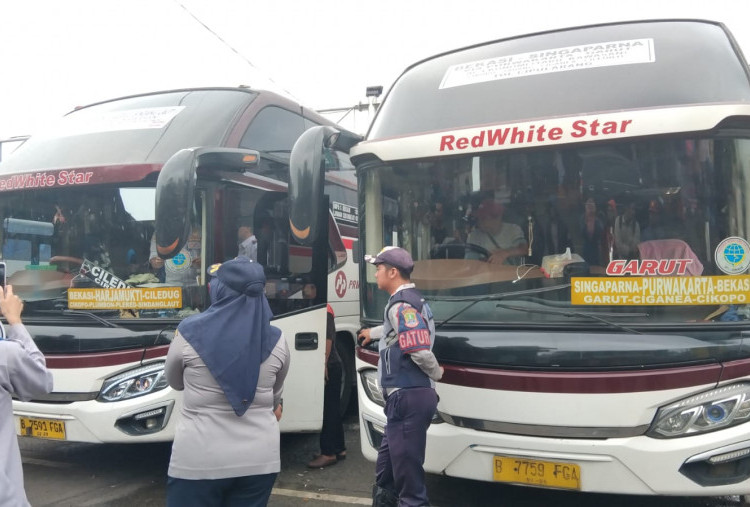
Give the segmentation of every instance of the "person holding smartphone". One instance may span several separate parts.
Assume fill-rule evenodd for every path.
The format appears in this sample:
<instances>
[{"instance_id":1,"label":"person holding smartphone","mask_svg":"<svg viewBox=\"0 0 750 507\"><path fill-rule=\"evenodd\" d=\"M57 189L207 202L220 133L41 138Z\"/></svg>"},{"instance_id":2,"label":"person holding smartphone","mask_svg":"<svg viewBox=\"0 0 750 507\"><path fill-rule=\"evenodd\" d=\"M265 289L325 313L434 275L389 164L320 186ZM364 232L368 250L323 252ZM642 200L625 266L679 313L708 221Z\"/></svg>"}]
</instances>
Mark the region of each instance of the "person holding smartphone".
<instances>
[{"instance_id":1,"label":"person holding smartphone","mask_svg":"<svg viewBox=\"0 0 750 507\"><path fill-rule=\"evenodd\" d=\"M0 506L29 506L24 488L22 465L12 408L12 395L26 402L36 396L51 392L53 387L52 374L47 370L44 356L39 350L21 320L23 303L19 297L13 293L13 286L0 287L0 312L9 326L5 329L0 323L0 454L4 459L0 461ZM0 263L3 271L0 281L5 282L4 264Z\"/></svg>"}]
</instances>

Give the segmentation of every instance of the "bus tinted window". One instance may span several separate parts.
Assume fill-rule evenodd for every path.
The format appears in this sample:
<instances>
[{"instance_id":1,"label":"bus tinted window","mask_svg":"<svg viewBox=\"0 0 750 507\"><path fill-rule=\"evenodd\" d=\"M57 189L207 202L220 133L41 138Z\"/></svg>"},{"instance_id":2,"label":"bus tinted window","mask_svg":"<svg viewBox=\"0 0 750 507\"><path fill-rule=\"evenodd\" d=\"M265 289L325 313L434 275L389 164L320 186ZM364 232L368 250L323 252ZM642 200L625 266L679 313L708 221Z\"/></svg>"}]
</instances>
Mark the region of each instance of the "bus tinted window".
<instances>
[{"instance_id":1,"label":"bus tinted window","mask_svg":"<svg viewBox=\"0 0 750 507\"><path fill-rule=\"evenodd\" d=\"M129 163L163 163L179 149L198 146L221 146L228 133L227 127L235 118L256 97L257 93L244 90L192 90L146 95L101 103L74 111L46 130L35 135L2 164L2 173L38 170L54 168L89 167Z\"/></svg>"},{"instance_id":2,"label":"bus tinted window","mask_svg":"<svg viewBox=\"0 0 750 507\"><path fill-rule=\"evenodd\" d=\"M493 124L529 119L638 108L660 107L734 100L749 102L748 76L721 26L709 23L647 22L568 30L486 44L432 58L407 70L393 86L376 117L368 138L380 138L459 127Z\"/></svg>"}]
</instances>

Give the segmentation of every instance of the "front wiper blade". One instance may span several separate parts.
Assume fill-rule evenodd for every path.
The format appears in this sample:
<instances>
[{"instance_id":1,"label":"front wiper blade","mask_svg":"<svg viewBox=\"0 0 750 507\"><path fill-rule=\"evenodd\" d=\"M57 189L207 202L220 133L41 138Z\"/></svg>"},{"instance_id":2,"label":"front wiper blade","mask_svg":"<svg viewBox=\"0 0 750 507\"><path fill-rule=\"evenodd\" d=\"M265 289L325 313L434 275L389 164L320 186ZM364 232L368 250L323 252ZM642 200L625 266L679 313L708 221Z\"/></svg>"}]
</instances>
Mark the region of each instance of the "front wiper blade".
<instances>
[{"instance_id":1,"label":"front wiper blade","mask_svg":"<svg viewBox=\"0 0 750 507\"><path fill-rule=\"evenodd\" d=\"M595 313L591 313L575 311L559 310L548 308L531 308L499 303L495 307L530 313L553 314L562 315L568 317L581 317L593 319L613 327L635 334L644 334L639 331L606 319Z\"/></svg>"},{"instance_id":2,"label":"front wiper blade","mask_svg":"<svg viewBox=\"0 0 750 507\"><path fill-rule=\"evenodd\" d=\"M478 303L487 301L507 299L507 298L554 291L570 287L571 283L567 283L548 287L542 287L509 292L498 293L481 296L475 298L469 297L440 297L440 296L425 298L431 301L457 301L461 302L470 301L470 303L452 315L440 322L436 324L436 329L441 327Z\"/></svg>"},{"instance_id":3,"label":"front wiper blade","mask_svg":"<svg viewBox=\"0 0 750 507\"><path fill-rule=\"evenodd\" d=\"M102 318L95 314L91 312L84 311L78 310L71 310L67 309L62 311L62 315L78 315L85 316L94 320L108 327L114 328L118 328L123 327L114 323Z\"/></svg>"}]
</instances>

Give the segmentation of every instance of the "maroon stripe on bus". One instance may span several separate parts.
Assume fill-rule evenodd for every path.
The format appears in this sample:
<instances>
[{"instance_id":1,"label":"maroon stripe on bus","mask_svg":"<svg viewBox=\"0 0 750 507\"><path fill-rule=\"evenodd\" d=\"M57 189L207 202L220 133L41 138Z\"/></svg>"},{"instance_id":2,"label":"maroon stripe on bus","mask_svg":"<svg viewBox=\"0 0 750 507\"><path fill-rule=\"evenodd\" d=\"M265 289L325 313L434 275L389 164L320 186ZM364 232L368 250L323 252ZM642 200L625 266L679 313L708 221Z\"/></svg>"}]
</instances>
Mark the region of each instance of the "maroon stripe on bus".
<instances>
[{"instance_id":1,"label":"maroon stripe on bus","mask_svg":"<svg viewBox=\"0 0 750 507\"><path fill-rule=\"evenodd\" d=\"M722 381L727 381L736 379L750 375L750 359L740 359L742 360L731 361L723 363L723 370L720 379Z\"/></svg>"},{"instance_id":2,"label":"maroon stripe on bus","mask_svg":"<svg viewBox=\"0 0 750 507\"><path fill-rule=\"evenodd\" d=\"M686 388L739 378L750 374L750 361L743 361L722 372L723 368L721 364L716 364L660 369L632 371L586 372L551 372L508 370L472 367L444 364L445 374L440 382L453 385L489 389L514 391L548 393L595 393L599 394L641 392ZM359 347L357 353L360 359L374 366L377 366L378 354Z\"/></svg>"},{"instance_id":3,"label":"maroon stripe on bus","mask_svg":"<svg viewBox=\"0 0 750 507\"><path fill-rule=\"evenodd\" d=\"M122 365L141 361L143 359L153 359L165 357L168 349L168 345L151 348L145 351L140 348L121 351L80 354L73 354L51 355L45 356L47 367L55 369L69 369L98 367Z\"/></svg>"},{"instance_id":4,"label":"maroon stripe on bus","mask_svg":"<svg viewBox=\"0 0 750 507\"><path fill-rule=\"evenodd\" d=\"M153 347L146 349L144 356L144 360L164 358L166 357L169 348L169 344L160 346Z\"/></svg>"}]
</instances>

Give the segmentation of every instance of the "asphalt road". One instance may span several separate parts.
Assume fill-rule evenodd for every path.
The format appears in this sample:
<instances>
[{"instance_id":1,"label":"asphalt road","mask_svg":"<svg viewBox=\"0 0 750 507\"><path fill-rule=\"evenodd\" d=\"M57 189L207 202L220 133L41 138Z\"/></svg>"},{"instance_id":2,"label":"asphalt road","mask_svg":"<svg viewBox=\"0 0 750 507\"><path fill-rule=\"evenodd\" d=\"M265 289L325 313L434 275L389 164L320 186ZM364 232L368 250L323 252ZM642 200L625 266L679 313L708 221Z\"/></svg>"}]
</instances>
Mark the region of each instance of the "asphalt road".
<instances>
[{"instance_id":1,"label":"asphalt road","mask_svg":"<svg viewBox=\"0 0 750 507\"><path fill-rule=\"evenodd\" d=\"M28 497L33 507L64 506L152 507L165 505L165 487L171 444L105 445L58 442L20 438ZM282 471L277 479L269 505L273 507L304 506L312 507L329 506L371 505L370 492L374 477L374 464L366 461L360 453L359 430L355 408L346 416L345 423L348 457L334 466L322 469L307 469L306 464L318 450L318 437L314 434L288 434L282 436ZM529 507L551 506L568 507L733 507L740 505L738 498L667 498L585 494L504 485L429 475L426 482L432 505L440 507L486 506Z\"/></svg>"}]
</instances>

